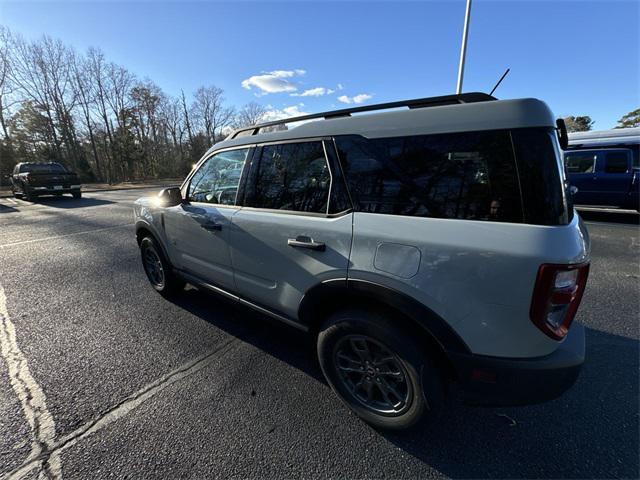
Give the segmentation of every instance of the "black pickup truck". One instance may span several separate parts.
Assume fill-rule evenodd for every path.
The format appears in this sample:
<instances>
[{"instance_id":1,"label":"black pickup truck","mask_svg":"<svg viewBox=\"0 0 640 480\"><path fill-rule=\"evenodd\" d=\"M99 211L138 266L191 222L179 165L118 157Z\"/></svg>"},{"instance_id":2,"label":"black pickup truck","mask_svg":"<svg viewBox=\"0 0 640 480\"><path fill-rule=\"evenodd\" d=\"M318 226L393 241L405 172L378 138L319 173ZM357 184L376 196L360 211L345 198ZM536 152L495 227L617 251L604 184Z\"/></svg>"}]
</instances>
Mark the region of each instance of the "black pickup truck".
<instances>
[{"instance_id":1,"label":"black pickup truck","mask_svg":"<svg viewBox=\"0 0 640 480\"><path fill-rule=\"evenodd\" d=\"M46 163L41 163L23 162L16 165L11 176L11 189L15 197L30 201L41 195L61 195L65 193L70 193L75 198L81 198L81 185L77 174L69 171L62 165L54 162Z\"/></svg>"}]
</instances>

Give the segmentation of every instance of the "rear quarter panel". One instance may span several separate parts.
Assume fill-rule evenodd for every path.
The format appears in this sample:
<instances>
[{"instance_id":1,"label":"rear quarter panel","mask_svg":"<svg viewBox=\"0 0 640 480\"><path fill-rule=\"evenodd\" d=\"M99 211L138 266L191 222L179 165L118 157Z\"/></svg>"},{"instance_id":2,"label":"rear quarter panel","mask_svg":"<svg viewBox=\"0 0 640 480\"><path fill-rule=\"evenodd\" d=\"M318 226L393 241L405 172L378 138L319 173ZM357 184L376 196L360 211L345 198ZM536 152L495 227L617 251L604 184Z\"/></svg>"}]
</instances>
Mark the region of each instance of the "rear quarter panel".
<instances>
[{"instance_id":1,"label":"rear quarter panel","mask_svg":"<svg viewBox=\"0 0 640 480\"><path fill-rule=\"evenodd\" d=\"M543 263L581 263L589 259L589 241L587 232L577 214L568 226L539 226L477 221L406 217L365 213L354 213L354 234L349 277L383 284L406 293L427 306L442 317L465 341L473 353L503 357L531 357L545 355L554 351L559 343L542 334L530 321L529 310L538 267ZM415 248L421 253L417 256L408 249L397 249L397 260L376 258L379 252L390 251L387 244L398 244Z\"/></svg>"}]
</instances>

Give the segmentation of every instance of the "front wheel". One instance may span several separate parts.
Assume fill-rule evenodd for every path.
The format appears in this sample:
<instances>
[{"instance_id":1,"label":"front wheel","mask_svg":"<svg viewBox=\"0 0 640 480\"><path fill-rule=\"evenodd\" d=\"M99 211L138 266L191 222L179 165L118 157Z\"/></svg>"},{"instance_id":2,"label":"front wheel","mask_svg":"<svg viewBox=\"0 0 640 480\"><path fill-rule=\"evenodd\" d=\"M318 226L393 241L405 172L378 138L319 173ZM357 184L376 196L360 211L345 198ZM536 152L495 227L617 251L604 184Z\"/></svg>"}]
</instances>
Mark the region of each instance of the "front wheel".
<instances>
[{"instance_id":1,"label":"front wheel","mask_svg":"<svg viewBox=\"0 0 640 480\"><path fill-rule=\"evenodd\" d=\"M327 319L319 334L317 348L321 368L331 387L356 414L375 427L396 430L406 429L435 414L443 402L443 388L441 374L415 339L415 335L405 331L388 317L369 310L352 309L338 312Z\"/></svg>"},{"instance_id":2,"label":"front wheel","mask_svg":"<svg viewBox=\"0 0 640 480\"><path fill-rule=\"evenodd\" d=\"M174 272L155 241L152 237L149 236L142 239L140 245L141 257L144 270L150 282L154 289L164 296L169 296L183 289L185 284Z\"/></svg>"}]
</instances>

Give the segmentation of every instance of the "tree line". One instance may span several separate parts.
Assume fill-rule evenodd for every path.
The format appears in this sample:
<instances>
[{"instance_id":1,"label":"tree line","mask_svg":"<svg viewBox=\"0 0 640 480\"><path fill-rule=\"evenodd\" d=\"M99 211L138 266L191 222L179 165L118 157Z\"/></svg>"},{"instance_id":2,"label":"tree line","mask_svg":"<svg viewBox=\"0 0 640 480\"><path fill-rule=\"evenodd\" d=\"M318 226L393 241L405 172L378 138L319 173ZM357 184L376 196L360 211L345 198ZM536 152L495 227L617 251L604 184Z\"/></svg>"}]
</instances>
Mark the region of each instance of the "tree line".
<instances>
[{"instance_id":1,"label":"tree line","mask_svg":"<svg viewBox=\"0 0 640 480\"><path fill-rule=\"evenodd\" d=\"M226 103L223 90L213 85L201 86L189 97L182 91L178 97L169 95L150 79L141 79L125 67L109 61L99 49L92 47L82 54L58 40L45 36L36 40L28 40L0 25L0 173L9 173L16 163L24 161L55 161L78 173L85 182L95 181L112 183L151 178L183 177L210 146L223 138L230 129L257 123L265 117L266 109L254 101L238 109Z\"/></svg>"},{"instance_id":2,"label":"tree line","mask_svg":"<svg viewBox=\"0 0 640 480\"><path fill-rule=\"evenodd\" d=\"M83 181L115 182L152 178L182 177L210 146L224 137L230 129L255 124L266 117L266 108L254 102L237 109L226 103L223 90L213 85L199 87L193 95L169 95L150 79L141 79L124 67L108 60L102 51L93 47L82 53L58 40L45 36L36 40L28 40L0 25L0 174L9 173L15 164L22 161L58 161L79 174ZM565 118L569 131L590 130L594 123L589 116ZM620 119L616 128L640 125L640 110L634 110Z\"/></svg>"}]
</instances>

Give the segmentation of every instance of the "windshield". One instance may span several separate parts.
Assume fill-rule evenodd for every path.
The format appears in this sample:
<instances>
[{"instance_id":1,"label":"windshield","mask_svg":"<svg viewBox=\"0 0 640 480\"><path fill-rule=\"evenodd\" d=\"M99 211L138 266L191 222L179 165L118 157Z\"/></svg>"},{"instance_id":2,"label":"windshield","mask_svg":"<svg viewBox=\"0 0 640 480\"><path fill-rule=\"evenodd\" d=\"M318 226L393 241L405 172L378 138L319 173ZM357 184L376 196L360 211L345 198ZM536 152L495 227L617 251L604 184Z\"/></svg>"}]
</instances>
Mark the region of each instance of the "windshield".
<instances>
[{"instance_id":1,"label":"windshield","mask_svg":"<svg viewBox=\"0 0 640 480\"><path fill-rule=\"evenodd\" d=\"M67 173L65 168L61 165L56 163L51 163L47 164L26 164L20 166L20 173L32 172L33 173Z\"/></svg>"}]
</instances>

